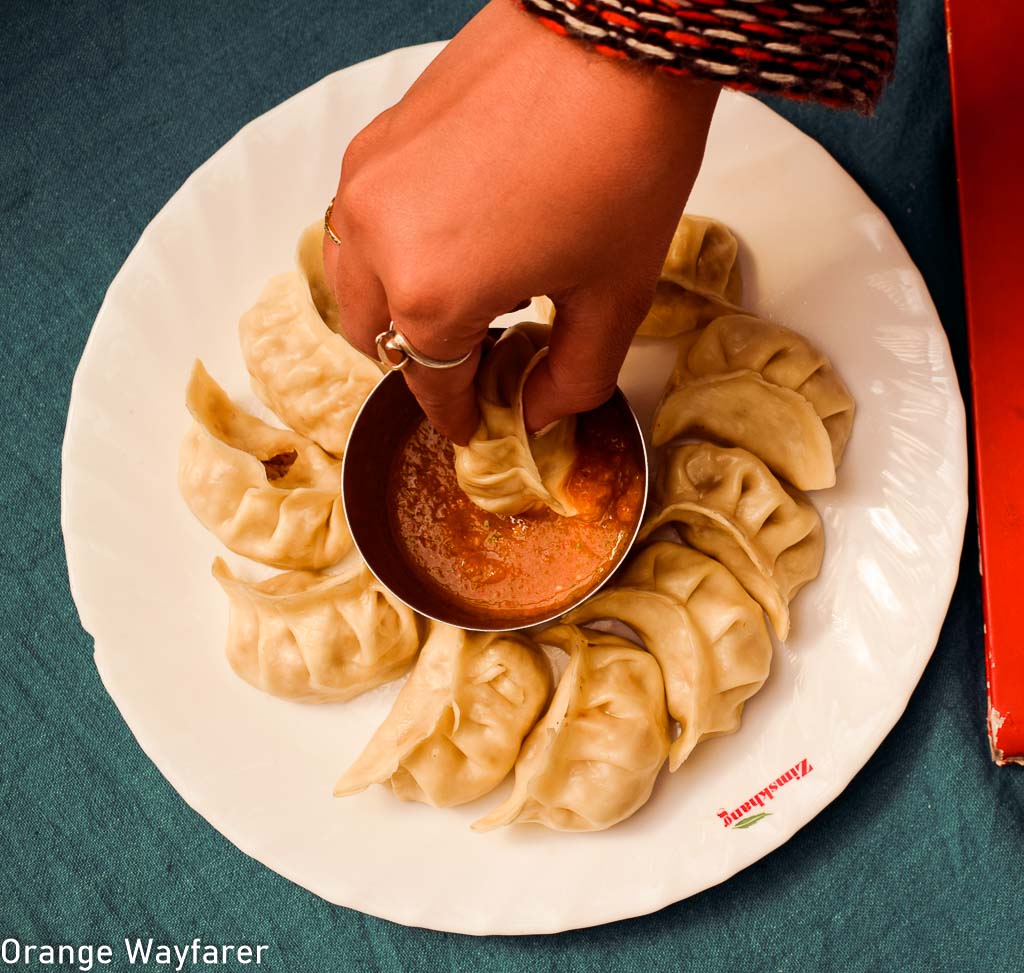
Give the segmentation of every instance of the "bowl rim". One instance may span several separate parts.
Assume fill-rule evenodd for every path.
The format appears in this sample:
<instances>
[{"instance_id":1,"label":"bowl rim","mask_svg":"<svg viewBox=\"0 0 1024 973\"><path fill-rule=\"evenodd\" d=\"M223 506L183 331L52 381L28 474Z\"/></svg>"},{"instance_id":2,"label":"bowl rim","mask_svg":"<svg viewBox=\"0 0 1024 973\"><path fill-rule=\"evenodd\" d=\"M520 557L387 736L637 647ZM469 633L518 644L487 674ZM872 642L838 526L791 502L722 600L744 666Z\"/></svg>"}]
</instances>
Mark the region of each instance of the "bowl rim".
<instances>
[{"instance_id":1,"label":"bowl rim","mask_svg":"<svg viewBox=\"0 0 1024 973\"><path fill-rule=\"evenodd\" d=\"M456 622L424 609L393 589L380 575L360 542L349 513L350 494L347 490L350 450L347 446L342 458L341 485L342 506L355 551L380 585L391 595L407 607L430 621L455 626L469 631L494 633L520 631L550 625L581 605L604 587L617 572L632 551L644 522L650 495L650 459L644 432L634 408L621 388L617 384L612 394L599 408L603 408L615 400L622 406L631 420L627 427L635 432L635 442L642 460L643 490L636 522L629 537L602 577L571 603L551 613L526 621L521 620L506 624L499 620L469 624L463 618ZM404 376L398 369L386 373L362 403L350 428L349 443L354 437L375 396L381 394L387 383L404 382ZM401 560L406 563L406 559L399 553Z\"/></svg>"}]
</instances>

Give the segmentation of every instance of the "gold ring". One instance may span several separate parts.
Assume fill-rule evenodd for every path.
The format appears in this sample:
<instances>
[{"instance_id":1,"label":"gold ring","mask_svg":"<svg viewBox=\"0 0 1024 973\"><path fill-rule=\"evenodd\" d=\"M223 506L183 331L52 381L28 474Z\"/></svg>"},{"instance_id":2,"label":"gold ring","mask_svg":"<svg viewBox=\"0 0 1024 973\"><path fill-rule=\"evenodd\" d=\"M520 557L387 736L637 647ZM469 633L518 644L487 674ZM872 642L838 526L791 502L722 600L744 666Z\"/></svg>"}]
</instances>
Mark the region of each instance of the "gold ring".
<instances>
[{"instance_id":1,"label":"gold ring","mask_svg":"<svg viewBox=\"0 0 1024 973\"><path fill-rule=\"evenodd\" d=\"M335 198L332 198L326 210L324 218L324 231L337 246L342 246L342 242L333 229L330 222Z\"/></svg>"}]
</instances>

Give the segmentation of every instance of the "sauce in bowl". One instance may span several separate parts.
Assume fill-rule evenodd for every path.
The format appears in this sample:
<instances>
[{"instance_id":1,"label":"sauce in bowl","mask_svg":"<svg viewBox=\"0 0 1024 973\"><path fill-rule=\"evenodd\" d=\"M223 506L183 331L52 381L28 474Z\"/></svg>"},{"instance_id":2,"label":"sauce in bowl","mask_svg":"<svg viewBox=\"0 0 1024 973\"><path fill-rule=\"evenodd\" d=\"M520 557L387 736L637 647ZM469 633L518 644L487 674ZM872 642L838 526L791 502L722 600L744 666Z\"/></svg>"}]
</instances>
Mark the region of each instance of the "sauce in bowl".
<instances>
[{"instance_id":1,"label":"sauce in bowl","mask_svg":"<svg viewBox=\"0 0 1024 973\"><path fill-rule=\"evenodd\" d=\"M524 612L553 613L568 607L597 583L617 561L633 537L644 503L644 460L630 434L630 417L610 405L578 416L576 437L577 453L566 489L579 514L565 518L546 508L514 516L490 513L476 506L459 487L455 474L453 446L422 418L407 433L392 462L387 485L387 506L393 542L420 582L443 601L494 622L521 617Z\"/></svg>"}]
</instances>

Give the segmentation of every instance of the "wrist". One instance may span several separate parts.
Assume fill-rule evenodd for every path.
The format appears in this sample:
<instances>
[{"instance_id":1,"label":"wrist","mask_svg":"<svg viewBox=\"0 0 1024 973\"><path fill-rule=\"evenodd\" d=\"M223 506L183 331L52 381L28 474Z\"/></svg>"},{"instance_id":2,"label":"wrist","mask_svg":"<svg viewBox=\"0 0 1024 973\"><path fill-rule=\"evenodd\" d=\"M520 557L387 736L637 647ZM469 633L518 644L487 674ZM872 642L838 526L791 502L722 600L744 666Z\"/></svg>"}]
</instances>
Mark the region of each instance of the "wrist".
<instances>
[{"instance_id":1,"label":"wrist","mask_svg":"<svg viewBox=\"0 0 1024 973\"><path fill-rule=\"evenodd\" d=\"M559 98L568 91L598 105L616 102L646 121L648 131L662 139L669 139L674 135L687 139L705 136L722 86L716 81L655 69L652 63L629 59L620 52L587 42L585 37L570 36L555 22L527 11L520 0L492 0L484 12L494 11L495 27L505 32L506 42L532 48L539 69L548 74Z\"/></svg>"}]
</instances>

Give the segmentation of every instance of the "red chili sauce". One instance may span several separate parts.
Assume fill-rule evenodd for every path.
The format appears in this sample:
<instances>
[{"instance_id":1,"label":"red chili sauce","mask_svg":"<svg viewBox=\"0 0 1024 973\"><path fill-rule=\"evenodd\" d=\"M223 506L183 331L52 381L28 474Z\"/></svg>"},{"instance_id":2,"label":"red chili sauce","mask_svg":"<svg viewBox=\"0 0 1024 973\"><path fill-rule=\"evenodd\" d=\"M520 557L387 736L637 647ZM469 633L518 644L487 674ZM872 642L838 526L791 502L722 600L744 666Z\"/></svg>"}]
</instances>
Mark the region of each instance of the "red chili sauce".
<instances>
[{"instance_id":1,"label":"red chili sauce","mask_svg":"<svg viewBox=\"0 0 1024 973\"><path fill-rule=\"evenodd\" d=\"M579 514L563 518L547 507L515 516L492 514L476 506L459 487L455 474L453 446L424 419L411 431L395 457L389 476L388 507L392 532L400 552L424 584L448 602L490 622L531 614L552 614L569 606L606 574L631 539L641 512L644 489L642 456L628 433L630 418L609 405L578 417L576 437L577 454L566 489Z\"/></svg>"}]
</instances>

